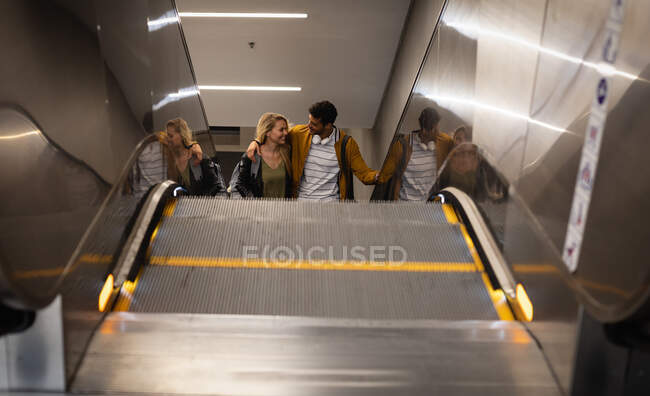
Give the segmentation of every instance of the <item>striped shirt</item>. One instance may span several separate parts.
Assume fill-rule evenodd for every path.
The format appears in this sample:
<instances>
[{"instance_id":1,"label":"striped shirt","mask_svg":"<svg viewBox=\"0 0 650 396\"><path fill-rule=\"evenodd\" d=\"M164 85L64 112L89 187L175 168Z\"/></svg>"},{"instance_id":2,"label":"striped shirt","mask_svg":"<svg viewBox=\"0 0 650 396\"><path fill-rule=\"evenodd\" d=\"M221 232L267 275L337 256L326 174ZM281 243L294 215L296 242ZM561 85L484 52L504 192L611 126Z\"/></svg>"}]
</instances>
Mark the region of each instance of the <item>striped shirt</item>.
<instances>
[{"instance_id":1,"label":"striped shirt","mask_svg":"<svg viewBox=\"0 0 650 396\"><path fill-rule=\"evenodd\" d=\"M436 154L435 150L426 150L421 147L421 142L417 133L411 133L411 140L412 153L402 178L400 193L400 200L413 201L427 201L429 192L435 181L437 169L436 162Z\"/></svg>"},{"instance_id":2,"label":"striped shirt","mask_svg":"<svg viewBox=\"0 0 650 396\"><path fill-rule=\"evenodd\" d=\"M133 171L133 190L137 195L141 195L145 193L154 185L163 181L167 178L167 168L163 154L162 144L152 143L145 147L137 159L136 166Z\"/></svg>"},{"instance_id":3,"label":"striped shirt","mask_svg":"<svg viewBox=\"0 0 650 396\"><path fill-rule=\"evenodd\" d=\"M298 193L298 200L309 200L332 201L339 200L339 195L338 176L340 171L334 145L339 136L339 132L336 127L331 135L332 138L325 144L311 144L309 153L306 159Z\"/></svg>"}]
</instances>

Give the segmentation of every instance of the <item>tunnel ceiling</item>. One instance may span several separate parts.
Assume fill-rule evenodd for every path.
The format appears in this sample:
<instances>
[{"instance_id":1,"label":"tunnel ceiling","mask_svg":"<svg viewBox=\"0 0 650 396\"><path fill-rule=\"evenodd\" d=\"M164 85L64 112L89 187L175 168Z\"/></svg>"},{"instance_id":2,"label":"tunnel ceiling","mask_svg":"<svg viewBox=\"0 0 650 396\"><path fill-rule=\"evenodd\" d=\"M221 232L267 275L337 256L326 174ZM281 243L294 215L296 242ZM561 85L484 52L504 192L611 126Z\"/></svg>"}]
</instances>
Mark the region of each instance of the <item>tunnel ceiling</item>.
<instances>
[{"instance_id":1,"label":"tunnel ceiling","mask_svg":"<svg viewBox=\"0 0 650 396\"><path fill-rule=\"evenodd\" d=\"M180 16L199 85L289 86L303 88L298 92L219 91L202 90L202 96L210 124L224 126L255 126L260 115L268 111L283 113L293 122L300 123L306 120L308 106L318 100L328 99L336 105L339 111L338 126L372 128L391 69L410 2L409 0L333 0L329 1L309 0L254 1L226 0L217 2L210 0L176 0L179 12L249 12L308 13L307 19L201 18Z\"/></svg>"}]
</instances>

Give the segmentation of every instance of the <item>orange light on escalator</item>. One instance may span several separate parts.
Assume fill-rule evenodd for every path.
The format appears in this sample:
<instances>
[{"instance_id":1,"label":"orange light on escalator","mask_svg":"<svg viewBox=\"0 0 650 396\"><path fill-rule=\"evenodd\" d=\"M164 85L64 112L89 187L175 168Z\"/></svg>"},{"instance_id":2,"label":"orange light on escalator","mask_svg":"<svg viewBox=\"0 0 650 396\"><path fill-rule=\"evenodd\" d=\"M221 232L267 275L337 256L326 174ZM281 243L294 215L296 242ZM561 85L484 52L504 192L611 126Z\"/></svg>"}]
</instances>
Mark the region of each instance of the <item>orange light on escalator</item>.
<instances>
[{"instance_id":1,"label":"orange light on escalator","mask_svg":"<svg viewBox=\"0 0 650 396\"><path fill-rule=\"evenodd\" d=\"M103 312L106 308L108 302L113 292L114 286L114 278L112 274L109 274L101 291L99 297L98 308L100 312Z\"/></svg>"},{"instance_id":2,"label":"orange light on escalator","mask_svg":"<svg viewBox=\"0 0 650 396\"><path fill-rule=\"evenodd\" d=\"M533 306L522 284L517 284L516 289L516 299L522 314L523 314L524 320L530 322L533 318Z\"/></svg>"}]
</instances>

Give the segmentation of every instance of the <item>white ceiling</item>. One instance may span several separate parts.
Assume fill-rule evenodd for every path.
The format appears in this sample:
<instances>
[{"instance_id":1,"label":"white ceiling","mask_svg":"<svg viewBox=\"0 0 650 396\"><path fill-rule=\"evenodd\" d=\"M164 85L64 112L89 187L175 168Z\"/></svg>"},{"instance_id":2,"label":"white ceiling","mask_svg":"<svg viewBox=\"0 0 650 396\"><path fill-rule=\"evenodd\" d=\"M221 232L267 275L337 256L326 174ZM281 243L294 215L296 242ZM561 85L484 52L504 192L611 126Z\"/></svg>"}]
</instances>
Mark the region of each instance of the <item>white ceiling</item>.
<instances>
[{"instance_id":1,"label":"white ceiling","mask_svg":"<svg viewBox=\"0 0 650 396\"><path fill-rule=\"evenodd\" d=\"M327 99L335 104L339 113L336 125L349 128L372 128L390 72L409 5L409 0L177 0L178 12L263 12L308 13L308 19L264 19L182 18L182 23L199 85L301 86L302 92L201 91L210 124L224 126L254 126L262 112L272 111L285 114L292 123L306 122L309 106L316 101ZM252 50L247 43L252 41L256 43Z\"/></svg>"}]
</instances>

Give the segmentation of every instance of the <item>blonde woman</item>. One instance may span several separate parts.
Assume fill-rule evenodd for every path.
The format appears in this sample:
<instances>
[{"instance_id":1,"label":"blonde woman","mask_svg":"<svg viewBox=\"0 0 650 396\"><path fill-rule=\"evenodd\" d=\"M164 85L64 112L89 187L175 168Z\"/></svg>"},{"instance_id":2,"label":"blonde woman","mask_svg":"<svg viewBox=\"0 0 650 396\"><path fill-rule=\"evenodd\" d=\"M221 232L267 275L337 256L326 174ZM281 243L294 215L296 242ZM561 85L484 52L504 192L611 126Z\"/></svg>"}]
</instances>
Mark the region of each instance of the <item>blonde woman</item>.
<instances>
[{"instance_id":1,"label":"blonde woman","mask_svg":"<svg viewBox=\"0 0 650 396\"><path fill-rule=\"evenodd\" d=\"M260 144L260 154L255 153L255 162L251 161L246 154L242 155L240 166L240 172L237 180L236 189L242 197L271 198L291 198L291 172L290 149L287 143L288 129L288 119L282 115L275 113L265 113L259 119L256 131L256 139Z\"/></svg>"},{"instance_id":2,"label":"blonde woman","mask_svg":"<svg viewBox=\"0 0 650 396\"><path fill-rule=\"evenodd\" d=\"M177 118L168 121L166 124L166 134L167 142L172 158L170 162L176 169L178 176L177 181L181 186L187 190L189 195L210 195L225 194L225 189L222 176L218 167L212 160L206 158L202 159L198 165L193 165L191 147L197 143L192 140L192 133L185 120L181 118Z\"/></svg>"}]
</instances>

